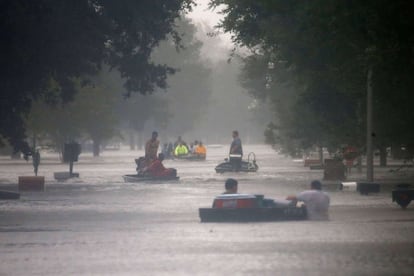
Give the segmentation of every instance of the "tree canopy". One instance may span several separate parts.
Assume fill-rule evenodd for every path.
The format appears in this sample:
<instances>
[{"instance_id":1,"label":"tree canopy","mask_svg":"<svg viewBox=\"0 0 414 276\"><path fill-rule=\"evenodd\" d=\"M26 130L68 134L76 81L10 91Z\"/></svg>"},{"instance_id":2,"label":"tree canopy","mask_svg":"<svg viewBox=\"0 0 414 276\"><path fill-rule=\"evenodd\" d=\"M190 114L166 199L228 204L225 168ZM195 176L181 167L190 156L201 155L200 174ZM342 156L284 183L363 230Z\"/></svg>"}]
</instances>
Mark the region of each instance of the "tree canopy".
<instances>
[{"instance_id":1,"label":"tree canopy","mask_svg":"<svg viewBox=\"0 0 414 276\"><path fill-rule=\"evenodd\" d=\"M128 92L151 93L157 87L165 87L167 74L174 73L174 69L164 64L156 64L150 61L152 50L170 34L179 46L180 36L174 29L174 21L185 11L191 9L192 0L162 0L152 1L148 0L134 1L86 0L64 1L42 0L35 1L17 0L0 0L0 31L3 41L0 45L1 65L0 82L1 86L0 117L0 136L11 143L16 150L28 151L28 147L24 140L25 136L24 117L28 114L33 100L43 95L48 103L63 103L73 99L75 92L74 79L96 73L103 64L118 69L125 81L125 86ZM59 93L51 93L50 80L56 81L60 85Z\"/></svg>"},{"instance_id":2,"label":"tree canopy","mask_svg":"<svg viewBox=\"0 0 414 276\"><path fill-rule=\"evenodd\" d=\"M233 1L229 0L211 0L211 7L223 6L224 19L219 26L228 32L232 32L234 41L240 45L247 47L251 50L251 58L246 59L244 74L247 87L257 97L268 97L274 101L275 119L284 141L299 141L303 145L339 145L345 143L361 146L366 122L365 117L367 71L372 70L374 74L373 83L375 103L374 112L376 144L407 143L414 139L414 133L409 126L413 124L413 111L409 106L414 100L412 92L414 85L411 77L414 67L414 19L411 15L412 7L410 1L403 0L391 1L382 0L354 1L339 1L317 0L310 1L256 0ZM267 74L273 81L266 91L264 80ZM262 69L257 75L257 66L261 63ZM275 66L272 70L268 69L269 62Z\"/></svg>"}]
</instances>

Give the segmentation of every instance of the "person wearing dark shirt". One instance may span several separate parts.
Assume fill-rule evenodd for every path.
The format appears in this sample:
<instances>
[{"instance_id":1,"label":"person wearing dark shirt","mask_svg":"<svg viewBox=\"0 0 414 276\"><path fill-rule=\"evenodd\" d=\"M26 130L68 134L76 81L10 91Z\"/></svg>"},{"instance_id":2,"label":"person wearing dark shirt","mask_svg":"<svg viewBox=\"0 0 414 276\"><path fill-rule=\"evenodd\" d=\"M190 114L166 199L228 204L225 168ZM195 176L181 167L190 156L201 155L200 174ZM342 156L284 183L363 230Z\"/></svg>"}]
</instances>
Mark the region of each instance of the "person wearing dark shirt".
<instances>
[{"instance_id":1,"label":"person wearing dark shirt","mask_svg":"<svg viewBox=\"0 0 414 276\"><path fill-rule=\"evenodd\" d=\"M232 133L233 140L230 147L229 158L230 164L231 162L233 166L233 170L238 171L240 170L243 153L242 144L240 137L239 139L239 134L237 130L234 130Z\"/></svg>"}]
</instances>

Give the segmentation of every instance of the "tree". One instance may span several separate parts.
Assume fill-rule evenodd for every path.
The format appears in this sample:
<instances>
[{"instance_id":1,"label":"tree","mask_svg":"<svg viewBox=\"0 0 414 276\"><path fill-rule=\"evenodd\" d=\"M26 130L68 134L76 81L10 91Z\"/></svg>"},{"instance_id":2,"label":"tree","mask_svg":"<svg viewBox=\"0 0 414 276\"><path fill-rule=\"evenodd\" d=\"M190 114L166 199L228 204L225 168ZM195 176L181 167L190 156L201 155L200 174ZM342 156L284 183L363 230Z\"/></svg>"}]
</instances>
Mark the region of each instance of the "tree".
<instances>
[{"instance_id":1,"label":"tree","mask_svg":"<svg viewBox=\"0 0 414 276\"><path fill-rule=\"evenodd\" d=\"M412 141L414 131L407 131L407 125L398 123L400 121L413 123L412 109L405 105L406 100L413 100L413 95L407 92L413 89L413 82L407 76L413 74L413 56L414 34L411 30L414 26L414 21L410 13L410 5L408 1L331 1L319 0L303 2L299 1L266 0L252 1L213 0L210 4L214 7L224 4L223 12L226 16L220 25L225 31L233 33L233 40L240 45L249 47L255 55L267 57L267 62L276 63L283 61L284 66L273 75L274 80L281 76L289 76L288 81L289 89L294 90L293 113L298 119L291 120L279 116L277 120L285 122L293 132L288 132L310 145L316 142L316 137L324 144L337 146L343 143L362 144L363 138L362 130L366 123L364 116L365 112L366 78L367 70L373 70L376 102L374 118L376 122L377 142L383 141L389 145L391 136L387 135L387 129L392 129L394 140ZM281 93L284 88L279 85L273 85L268 91L270 96ZM389 112L396 116L384 118ZM392 99L397 105L391 105L388 99Z\"/></svg>"},{"instance_id":2,"label":"tree","mask_svg":"<svg viewBox=\"0 0 414 276\"><path fill-rule=\"evenodd\" d=\"M172 40L168 40L160 43L159 47L154 50L152 58L155 62L164 62L170 66L177 69L176 73L167 79L168 83L167 92L164 97L168 103L164 105L164 114L169 120L158 118L159 123L158 126L163 129L176 136L181 135L187 131L192 130L200 120L207 109L208 100L211 94L211 72L206 63L201 57L201 52L202 42L195 37L196 33L196 28L189 19L183 17L176 21L176 31L181 34L183 47L177 51Z\"/></svg>"},{"instance_id":3,"label":"tree","mask_svg":"<svg viewBox=\"0 0 414 276\"><path fill-rule=\"evenodd\" d=\"M120 90L111 85L109 72L104 71L100 71L100 74L95 76L92 83L82 86L80 79L76 83L75 89L78 90L72 102L62 105L58 105L52 106L40 100L34 102L27 123L27 128L34 138L38 137L49 140L56 149L61 152L65 143L81 139L91 139L93 142L93 152L94 156L99 156L101 143L106 140L108 140L118 133L117 129L119 120L114 108L117 99L121 97Z\"/></svg>"},{"instance_id":4,"label":"tree","mask_svg":"<svg viewBox=\"0 0 414 276\"><path fill-rule=\"evenodd\" d=\"M75 92L73 79L97 72L101 65L106 63L120 71L125 81L125 87L129 92L150 93L157 87L166 87L166 76L175 70L163 64L155 64L149 61L152 49L170 33L177 44L181 37L174 29L174 20L180 16L181 12L191 9L192 0L135 1L131 0L119 2L106 0L55 1L49 0L28 1L22 0L1 0L0 5L0 31L2 38L0 49L2 64L0 79L2 98L0 102L0 135L11 143L16 150L28 151L28 146L25 140L24 120L30 109L32 101L44 95L47 102L53 103L55 99L48 97L47 90L50 79L56 80L62 88L58 97L65 102L74 98Z\"/></svg>"}]
</instances>

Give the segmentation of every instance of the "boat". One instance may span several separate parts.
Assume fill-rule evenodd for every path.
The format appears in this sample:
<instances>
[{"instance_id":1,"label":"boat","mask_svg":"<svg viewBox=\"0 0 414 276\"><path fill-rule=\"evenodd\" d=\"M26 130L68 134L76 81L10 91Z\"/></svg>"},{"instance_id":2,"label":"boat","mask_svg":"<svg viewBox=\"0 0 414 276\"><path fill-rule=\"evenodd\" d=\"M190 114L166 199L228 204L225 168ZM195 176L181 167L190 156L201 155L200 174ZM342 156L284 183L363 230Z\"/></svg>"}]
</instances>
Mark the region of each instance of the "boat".
<instances>
[{"instance_id":1,"label":"boat","mask_svg":"<svg viewBox=\"0 0 414 276\"><path fill-rule=\"evenodd\" d=\"M176 181L180 179L179 178L178 176L171 176L159 177L143 176L136 174L131 174L127 175L123 175L123 178L125 182L133 183L140 182L163 182L168 181L168 182L172 181Z\"/></svg>"},{"instance_id":2,"label":"boat","mask_svg":"<svg viewBox=\"0 0 414 276\"><path fill-rule=\"evenodd\" d=\"M136 169L137 173L135 174L131 174L123 175L123 178L125 182L134 182L132 183L141 182L156 182L175 181L179 180L179 178L176 174L176 170L174 168L174 173L170 175L162 176L151 176L144 172L142 171L145 167L145 157L141 157L134 160L137 166Z\"/></svg>"},{"instance_id":3,"label":"boat","mask_svg":"<svg viewBox=\"0 0 414 276\"><path fill-rule=\"evenodd\" d=\"M254 152L249 152L247 161L243 160L241 162L241 166L239 170L237 171L242 172L256 172L259 168L256 162L256 158ZM218 173L231 172L235 171L235 170L232 163L230 162L228 158L227 159L226 157L225 162L221 163L215 167L215 171Z\"/></svg>"},{"instance_id":4,"label":"boat","mask_svg":"<svg viewBox=\"0 0 414 276\"><path fill-rule=\"evenodd\" d=\"M224 194L216 197L214 200L212 208L199 208L199 215L201 222L254 222L277 221L307 220L306 205L286 204L279 204L270 199L265 199L263 195L235 194Z\"/></svg>"},{"instance_id":5,"label":"boat","mask_svg":"<svg viewBox=\"0 0 414 276\"><path fill-rule=\"evenodd\" d=\"M205 155L195 154L185 154L187 155L182 155L174 156L175 159L183 160L196 161L202 161L206 160L206 156Z\"/></svg>"}]
</instances>

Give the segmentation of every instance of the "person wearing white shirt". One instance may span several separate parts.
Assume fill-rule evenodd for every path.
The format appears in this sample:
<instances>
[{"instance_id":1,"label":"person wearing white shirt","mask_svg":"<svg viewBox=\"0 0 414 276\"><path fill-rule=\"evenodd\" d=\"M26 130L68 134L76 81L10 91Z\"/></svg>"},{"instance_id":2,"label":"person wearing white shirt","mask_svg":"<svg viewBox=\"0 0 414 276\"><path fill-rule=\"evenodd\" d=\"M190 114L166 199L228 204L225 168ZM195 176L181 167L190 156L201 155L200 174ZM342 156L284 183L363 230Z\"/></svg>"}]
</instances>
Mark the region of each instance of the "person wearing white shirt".
<instances>
[{"instance_id":1,"label":"person wearing white shirt","mask_svg":"<svg viewBox=\"0 0 414 276\"><path fill-rule=\"evenodd\" d=\"M322 185L320 181L316 180L313 180L310 185L311 189L304 191L300 193L295 196L288 196L286 199L288 200L301 201L305 203L309 220L329 220L329 215L328 211L330 203L330 198L328 194L322 191Z\"/></svg>"}]
</instances>

